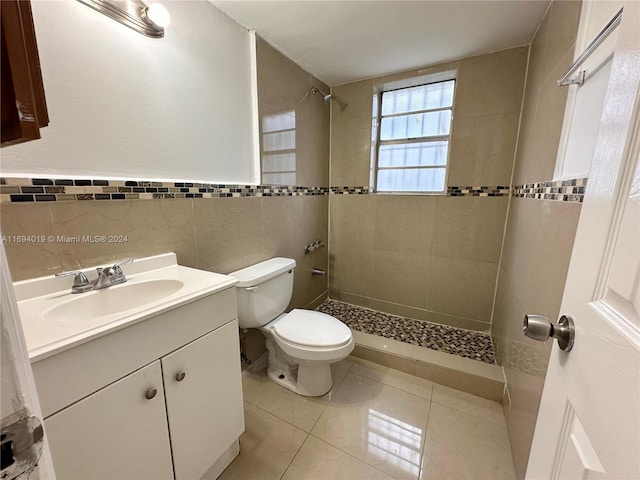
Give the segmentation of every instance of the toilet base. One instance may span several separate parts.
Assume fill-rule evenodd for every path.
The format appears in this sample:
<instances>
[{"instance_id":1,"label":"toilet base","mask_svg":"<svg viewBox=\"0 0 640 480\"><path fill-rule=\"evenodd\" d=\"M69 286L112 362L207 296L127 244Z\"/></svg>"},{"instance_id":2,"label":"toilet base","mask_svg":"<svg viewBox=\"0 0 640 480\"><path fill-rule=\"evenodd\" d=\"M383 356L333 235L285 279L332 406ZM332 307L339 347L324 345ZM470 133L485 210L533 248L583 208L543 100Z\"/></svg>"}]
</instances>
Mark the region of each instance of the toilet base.
<instances>
[{"instance_id":1,"label":"toilet base","mask_svg":"<svg viewBox=\"0 0 640 480\"><path fill-rule=\"evenodd\" d=\"M276 383L302 396L323 396L331 390L333 383L329 364L313 365L307 368L303 365L298 365L298 371L283 370L270 366L267 369L267 373L270 379Z\"/></svg>"},{"instance_id":2,"label":"toilet base","mask_svg":"<svg viewBox=\"0 0 640 480\"><path fill-rule=\"evenodd\" d=\"M302 396L322 396L331 390L333 383L331 373L330 364L322 362L304 362L297 364L291 363L295 360L280 350L271 337L265 334L266 338L265 344L269 353L269 364L267 370L269 378L276 383Z\"/></svg>"}]
</instances>

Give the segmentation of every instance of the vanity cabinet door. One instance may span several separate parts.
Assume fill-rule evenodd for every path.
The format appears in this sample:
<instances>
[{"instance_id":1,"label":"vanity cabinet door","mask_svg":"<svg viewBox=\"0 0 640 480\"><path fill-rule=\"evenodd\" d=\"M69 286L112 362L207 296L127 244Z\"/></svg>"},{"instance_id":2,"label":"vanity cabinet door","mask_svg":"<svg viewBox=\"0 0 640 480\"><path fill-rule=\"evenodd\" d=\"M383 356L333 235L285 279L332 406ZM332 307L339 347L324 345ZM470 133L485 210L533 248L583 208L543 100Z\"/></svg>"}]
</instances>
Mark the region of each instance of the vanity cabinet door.
<instances>
[{"instance_id":1,"label":"vanity cabinet door","mask_svg":"<svg viewBox=\"0 0 640 480\"><path fill-rule=\"evenodd\" d=\"M161 359L176 480L196 479L201 477L244 431L244 421L239 348L238 323L234 320Z\"/></svg>"},{"instance_id":2,"label":"vanity cabinet door","mask_svg":"<svg viewBox=\"0 0 640 480\"><path fill-rule=\"evenodd\" d=\"M74 479L173 479L172 466L160 361L156 361L55 414L45 420L45 433L48 438L57 478L61 480Z\"/></svg>"}]
</instances>

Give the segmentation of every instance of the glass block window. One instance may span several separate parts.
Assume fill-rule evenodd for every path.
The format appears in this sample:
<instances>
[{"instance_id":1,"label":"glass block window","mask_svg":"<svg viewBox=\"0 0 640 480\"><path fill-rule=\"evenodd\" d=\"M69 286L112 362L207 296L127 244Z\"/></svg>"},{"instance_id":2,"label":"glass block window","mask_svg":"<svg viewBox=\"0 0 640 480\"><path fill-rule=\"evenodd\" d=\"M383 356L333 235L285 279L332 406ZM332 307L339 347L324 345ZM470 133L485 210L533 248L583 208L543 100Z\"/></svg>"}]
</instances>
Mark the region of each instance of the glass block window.
<instances>
[{"instance_id":1,"label":"glass block window","mask_svg":"<svg viewBox=\"0 0 640 480\"><path fill-rule=\"evenodd\" d=\"M279 113L263 116L261 125L262 129L261 155L262 183L274 185L296 185L296 152L295 109Z\"/></svg>"},{"instance_id":2,"label":"glass block window","mask_svg":"<svg viewBox=\"0 0 640 480\"><path fill-rule=\"evenodd\" d=\"M373 135L374 190L380 192L425 193L444 193L446 189L446 174L454 97L455 79L386 91L374 95L372 136Z\"/></svg>"}]
</instances>

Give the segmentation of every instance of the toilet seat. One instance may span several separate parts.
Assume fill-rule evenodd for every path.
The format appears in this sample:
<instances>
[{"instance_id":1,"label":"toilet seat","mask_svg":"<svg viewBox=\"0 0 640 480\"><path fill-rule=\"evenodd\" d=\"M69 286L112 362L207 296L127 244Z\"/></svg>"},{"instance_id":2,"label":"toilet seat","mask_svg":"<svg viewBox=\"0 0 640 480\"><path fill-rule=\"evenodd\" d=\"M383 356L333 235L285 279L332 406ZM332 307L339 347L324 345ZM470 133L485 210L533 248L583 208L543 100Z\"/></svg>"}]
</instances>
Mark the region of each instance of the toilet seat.
<instances>
[{"instance_id":1,"label":"toilet seat","mask_svg":"<svg viewBox=\"0 0 640 480\"><path fill-rule=\"evenodd\" d=\"M281 317L274 323L272 332L275 336L289 344L296 345L308 349L318 348L320 349L341 347L352 342L351 330L343 323L334 317L320 312L299 309L295 309Z\"/></svg>"}]
</instances>

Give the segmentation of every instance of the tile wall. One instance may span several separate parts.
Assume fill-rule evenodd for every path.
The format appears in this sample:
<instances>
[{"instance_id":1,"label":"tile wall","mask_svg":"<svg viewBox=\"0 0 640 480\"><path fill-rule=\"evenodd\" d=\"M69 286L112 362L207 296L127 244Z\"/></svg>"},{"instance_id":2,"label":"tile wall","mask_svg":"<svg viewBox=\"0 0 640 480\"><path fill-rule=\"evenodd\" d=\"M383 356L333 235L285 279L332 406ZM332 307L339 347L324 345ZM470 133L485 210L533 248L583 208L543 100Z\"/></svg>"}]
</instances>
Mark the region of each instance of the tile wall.
<instances>
[{"instance_id":1,"label":"tile wall","mask_svg":"<svg viewBox=\"0 0 640 480\"><path fill-rule=\"evenodd\" d=\"M330 293L334 298L394 314L477 330L489 330L504 227L526 70L528 47L519 47L486 55L468 58L424 69L386 76L334 87L332 93L344 106L334 103L332 110L331 181L332 190L354 185L369 185L370 166L372 93L375 86L406 78L454 69L458 70L451 141L447 195L330 195Z\"/></svg>"},{"instance_id":2,"label":"tile wall","mask_svg":"<svg viewBox=\"0 0 640 480\"><path fill-rule=\"evenodd\" d=\"M505 407L515 465L518 478L524 477L552 342L540 343L523 336L522 321L525 313L538 313L555 320L558 316L581 205L578 201L556 201L584 193L584 179L565 185L552 182L568 87L560 88L554 85L572 63L581 6L581 2L555 1L551 5L532 43L514 174L514 196L510 203L491 331L496 349L498 364L503 366L508 390Z\"/></svg>"}]
</instances>

